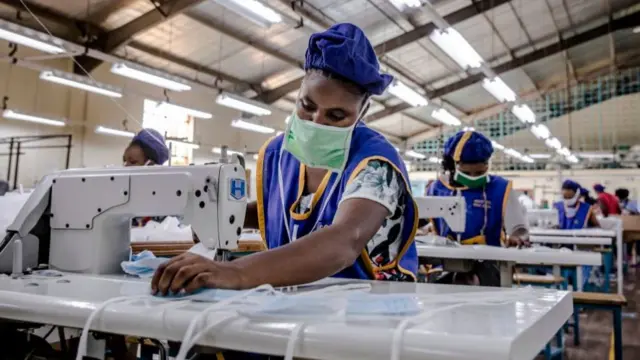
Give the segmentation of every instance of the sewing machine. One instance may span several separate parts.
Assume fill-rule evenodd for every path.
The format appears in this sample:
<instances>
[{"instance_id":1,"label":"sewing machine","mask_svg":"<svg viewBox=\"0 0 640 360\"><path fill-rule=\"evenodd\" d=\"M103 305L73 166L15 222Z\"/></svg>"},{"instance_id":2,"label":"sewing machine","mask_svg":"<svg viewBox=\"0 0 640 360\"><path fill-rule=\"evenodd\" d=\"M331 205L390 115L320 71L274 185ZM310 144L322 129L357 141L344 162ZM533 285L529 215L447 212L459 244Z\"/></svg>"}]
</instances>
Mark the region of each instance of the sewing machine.
<instances>
[{"instance_id":1,"label":"sewing machine","mask_svg":"<svg viewBox=\"0 0 640 360\"><path fill-rule=\"evenodd\" d=\"M43 178L7 229L7 234L0 245L0 272L20 272L41 264L48 264L51 268L68 272L99 274L115 274L121 272L120 263L130 257L130 224L132 218L148 216L181 216L184 223L190 225L202 243L210 249L217 249L217 258L225 258L227 250L235 250L244 222L246 207L246 185L244 169L240 164L227 163L182 167L139 167L65 170L48 175Z\"/></svg>"},{"instance_id":2,"label":"sewing machine","mask_svg":"<svg viewBox=\"0 0 640 360\"><path fill-rule=\"evenodd\" d=\"M442 218L453 231L461 233L464 232L466 223L466 203L464 197L460 196L445 197L433 196L427 196L425 197L416 197L414 198L418 207L419 218L423 219L430 218Z\"/></svg>"}]
</instances>

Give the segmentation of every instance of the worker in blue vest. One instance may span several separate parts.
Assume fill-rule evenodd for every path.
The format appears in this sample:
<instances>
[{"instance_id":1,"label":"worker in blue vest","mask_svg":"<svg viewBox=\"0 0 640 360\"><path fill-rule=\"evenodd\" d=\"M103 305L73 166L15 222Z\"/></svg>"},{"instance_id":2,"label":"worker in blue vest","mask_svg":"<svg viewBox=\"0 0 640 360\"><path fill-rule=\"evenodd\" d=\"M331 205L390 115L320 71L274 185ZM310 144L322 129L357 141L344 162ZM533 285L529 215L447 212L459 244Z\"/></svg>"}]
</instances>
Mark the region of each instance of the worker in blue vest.
<instances>
[{"instance_id":1,"label":"worker in blue vest","mask_svg":"<svg viewBox=\"0 0 640 360\"><path fill-rule=\"evenodd\" d=\"M428 196L464 196L466 203L466 230L461 233L453 232L442 219L431 219L434 229L438 235L455 240L459 238L462 245L483 244L494 246L529 246L529 234L525 211L518 199L518 193L512 189L512 182L499 176L489 174L489 162L493 152L492 142L481 133L474 131L459 131L445 143L442 165L444 174L428 188ZM473 271L466 273L454 273L444 274L437 282L446 282L492 286L499 286L499 272L496 263L485 261L476 263Z\"/></svg>"},{"instance_id":2,"label":"worker in blue vest","mask_svg":"<svg viewBox=\"0 0 640 360\"><path fill-rule=\"evenodd\" d=\"M572 180L568 179L562 183L562 201L556 202L553 207L558 211L558 228L565 230L580 229L590 227L600 227L594 210L594 206L580 200L584 193L580 184ZM600 272L591 266L582 266L583 282L583 289L589 281L596 282Z\"/></svg>"},{"instance_id":3,"label":"worker in blue vest","mask_svg":"<svg viewBox=\"0 0 640 360\"><path fill-rule=\"evenodd\" d=\"M184 254L173 259L158 269L152 281L152 288L162 294L180 291L190 292L202 287L237 289L253 288L262 284L284 286L308 283L331 276L343 278L403 281L415 281L418 264L417 252L413 242L418 222L417 208L411 194L407 171L399 153L385 138L362 121L368 109L371 96L382 94L393 78L380 72L378 60L372 46L361 29L351 23L335 24L324 32L313 34L310 38L304 66L306 73L296 100L296 108L291 115L285 133L267 141L260 151L257 163L257 201L248 205L244 228L259 228L268 250L225 263L215 262L193 254Z\"/></svg>"}]
</instances>

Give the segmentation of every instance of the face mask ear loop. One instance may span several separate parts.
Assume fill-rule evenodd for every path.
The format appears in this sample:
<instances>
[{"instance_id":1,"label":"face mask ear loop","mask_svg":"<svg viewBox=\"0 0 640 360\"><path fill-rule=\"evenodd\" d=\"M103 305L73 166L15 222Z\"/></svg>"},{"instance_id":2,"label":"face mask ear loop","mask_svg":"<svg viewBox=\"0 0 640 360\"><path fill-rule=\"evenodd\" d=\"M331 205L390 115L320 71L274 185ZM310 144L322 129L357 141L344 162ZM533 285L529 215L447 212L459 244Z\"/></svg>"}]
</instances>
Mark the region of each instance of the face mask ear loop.
<instances>
[{"instance_id":1,"label":"face mask ear loop","mask_svg":"<svg viewBox=\"0 0 640 360\"><path fill-rule=\"evenodd\" d=\"M193 335L195 329L199 324L202 319L206 320L206 316L211 312L219 310L223 310L225 306L249 296L260 291L266 291L270 293L277 294L279 293L270 285L266 284L257 287L248 291L218 302L206 308L192 319L182 341L176 360L182 360L186 359L186 356L191 347L195 344L195 339L200 339L198 338L207 332L202 332L199 334ZM218 324L218 321L214 326Z\"/></svg>"},{"instance_id":2,"label":"face mask ear loop","mask_svg":"<svg viewBox=\"0 0 640 360\"><path fill-rule=\"evenodd\" d=\"M299 324L295 325L289 336L285 353L284 360L293 360L294 353L298 338L299 340L300 335L303 331L305 326L304 322Z\"/></svg>"},{"instance_id":3,"label":"face mask ear loop","mask_svg":"<svg viewBox=\"0 0 640 360\"><path fill-rule=\"evenodd\" d=\"M106 307L114 303L123 302L131 302L143 299L148 299L151 295L143 295L141 296L126 296L113 298L105 301L99 305L92 311L84 325L78 345L76 360L81 360L87 355L88 345L88 339L90 328L96 316L102 312Z\"/></svg>"},{"instance_id":4,"label":"face mask ear loop","mask_svg":"<svg viewBox=\"0 0 640 360\"><path fill-rule=\"evenodd\" d=\"M523 299L522 297L505 300L503 295L499 295L495 293L486 293L486 298L479 301L478 303L478 298L472 299L468 299L471 301L451 305L435 309L422 314L416 317L407 318L401 321L394 331L392 339L391 356L391 360L400 360L401 353L404 335L407 328L416 323L422 323L434 315L443 312L470 305L475 306L497 306L506 305ZM454 297L446 301L457 301Z\"/></svg>"}]
</instances>

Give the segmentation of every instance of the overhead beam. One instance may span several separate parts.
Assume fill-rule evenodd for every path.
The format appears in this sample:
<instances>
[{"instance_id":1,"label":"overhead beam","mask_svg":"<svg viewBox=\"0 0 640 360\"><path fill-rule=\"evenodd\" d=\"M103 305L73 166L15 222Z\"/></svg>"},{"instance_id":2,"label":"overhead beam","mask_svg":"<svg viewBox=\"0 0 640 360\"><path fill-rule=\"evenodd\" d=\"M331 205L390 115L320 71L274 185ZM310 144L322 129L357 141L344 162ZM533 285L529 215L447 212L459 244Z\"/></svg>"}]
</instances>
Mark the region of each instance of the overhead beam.
<instances>
[{"instance_id":1,"label":"overhead beam","mask_svg":"<svg viewBox=\"0 0 640 360\"><path fill-rule=\"evenodd\" d=\"M556 54L571 48L585 43L606 35L611 31L614 32L621 29L634 27L640 25L640 11L613 20L610 24L606 24L596 27L542 48L506 62L491 69L497 74L500 74L526 65ZM485 74L475 74L464 79L435 90L431 94L432 98L442 97L448 94L462 89L477 83L483 80ZM383 117L391 115L395 113L389 111L382 114L382 111L372 115L367 121L374 121ZM395 107L396 112L410 109L410 105L404 103Z\"/></svg>"},{"instance_id":2,"label":"overhead beam","mask_svg":"<svg viewBox=\"0 0 640 360\"><path fill-rule=\"evenodd\" d=\"M152 28L180 13L204 1L205 0L167 0L157 5L154 3L155 8L127 23L113 30L107 32L101 35L91 44L106 53L111 53L128 42L132 40L134 36ZM79 66L74 66L74 71L77 73L91 72L102 63L101 61L87 56L78 57ZM80 66L84 68L79 70Z\"/></svg>"},{"instance_id":3,"label":"overhead beam","mask_svg":"<svg viewBox=\"0 0 640 360\"><path fill-rule=\"evenodd\" d=\"M374 49L379 56L414 42L428 35L438 27L432 23L428 23L380 44L375 46ZM452 25L459 23L498 6L509 2L511 0L483 0L473 5L470 5L454 12L444 17L447 22ZM265 92L258 97L258 100L270 104L285 96L286 94L299 88L302 81L301 77L279 87ZM478 11L479 7L483 11Z\"/></svg>"},{"instance_id":4,"label":"overhead beam","mask_svg":"<svg viewBox=\"0 0 640 360\"><path fill-rule=\"evenodd\" d=\"M87 19L88 22L93 23L99 24L103 22L111 16L128 7L138 0L111 0L101 7L95 11L91 13Z\"/></svg>"},{"instance_id":5,"label":"overhead beam","mask_svg":"<svg viewBox=\"0 0 640 360\"><path fill-rule=\"evenodd\" d=\"M69 18L63 14L37 4L28 3L29 10L36 16L48 22L54 23L60 28L64 28L64 31L60 31L54 35L76 44L80 43L83 38L87 36L86 31L90 31L90 34L101 34L106 32L98 26ZM229 75L222 73L167 52L150 46L133 41L129 44L132 48L153 56L162 58L175 64L193 71L206 74L241 88L239 91L251 89L258 90L260 84L252 84ZM26 13L26 10L19 0L0 0L0 4L6 5L18 11ZM31 26L23 23L22 25L26 25L37 31L44 31L38 23ZM211 87L211 85L201 83L201 85Z\"/></svg>"}]
</instances>

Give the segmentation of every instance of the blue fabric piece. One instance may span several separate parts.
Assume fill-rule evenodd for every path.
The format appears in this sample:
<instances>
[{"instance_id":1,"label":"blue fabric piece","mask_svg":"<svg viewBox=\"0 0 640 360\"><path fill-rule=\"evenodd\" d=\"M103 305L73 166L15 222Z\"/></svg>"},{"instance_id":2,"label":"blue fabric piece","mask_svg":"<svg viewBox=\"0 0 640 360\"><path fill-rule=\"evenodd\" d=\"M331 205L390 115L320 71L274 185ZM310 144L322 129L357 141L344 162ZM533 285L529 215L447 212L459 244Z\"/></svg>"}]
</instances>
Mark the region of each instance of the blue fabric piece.
<instances>
[{"instance_id":1,"label":"blue fabric piece","mask_svg":"<svg viewBox=\"0 0 640 360\"><path fill-rule=\"evenodd\" d=\"M587 191L581 187L581 185L574 181L569 179L568 179L564 181L562 185L562 189L567 189L575 191L580 191L581 195L583 192L581 191L585 190L588 194L588 191Z\"/></svg>"},{"instance_id":2,"label":"blue fabric piece","mask_svg":"<svg viewBox=\"0 0 640 360\"><path fill-rule=\"evenodd\" d=\"M493 153L493 147L490 139L480 133L475 131L471 131L471 135L464 144L460 156L460 161L467 163L477 163L489 161ZM457 146L464 135L468 131L460 131L446 141L444 148L444 154L447 156L453 157Z\"/></svg>"},{"instance_id":3,"label":"blue fabric piece","mask_svg":"<svg viewBox=\"0 0 640 360\"><path fill-rule=\"evenodd\" d=\"M151 251L145 250L138 254L131 256L130 261L123 261L121 264L121 268L126 274L133 275L143 278L152 277L158 266L170 260L167 258L157 258Z\"/></svg>"},{"instance_id":4,"label":"blue fabric piece","mask_svg":"<svg viewBox=\"0 0 640 360\"><path fill-rule=\"evenodd\" d=\"M161 165L168 161L169 157L169 150L166 145L164 137L157 131L150 128L146 128L137 133L131 141L137 141L143 144L153 152L155 156L155 159L151 158L156 164Z\"/></svg>"},{"instance_id":5,"label":"blue fabric piece","mask_svg":"<svg viewBox=\"0 0 640 360\"><path fill-rule=\"evenodd\" d=\"M415 296L411 294L380 294L360 293L352 295L348 299L346 313L348 315L356 315L369 316L373 315L392 316L409 316L419 314L422 310L419 299Z\"/></svg>"},{"instance_id":6,"label":"blue fabric piece","mask_svg":"<svg viewBox=\"0 0 640 360\"><path fill-rule=\"evenodd\" d=\"M491 175L490 180L484 189L488 203L487 222L484 232L486 245L501 247L502 245L501 240L503 236L505 204L504 200L507 195L510 188L510 181L498 176ZM480 235L484 224L485 213L483 188L476 188L472 189L460 189L466 203L466 218L465 231L460 234L461 241L464 242ZM429 187L427 192L427 196L454 196L454 188L444 182L440 178ZM436 233L441 236L450 238L454 240L457 239L457 233L451 230L444 220L440 219L432 219Z\"/></svg>"},{"instance_id":7,"label":"blue fabric piece","mask_svg":"<svg viewBox=\"0 0 640 360\"><path fill-rule=\"evenodd\" d=\"M599 193L604 192L605 188L603 185L599 184L595 184L593 187L595 191Z\"/></svg>"},{"instance_id":8,"label":"blue fabric piece","mask_svg":"<svg viewBox=\"0 0 640 360\"><path fill-rule=\"evenodd\" d=\"M371 44L362 30L355 25L348 23L340 23L333 26L323 32L312 34L309 40L305 58L304 70L317 69L338 75L357 84L369 94L381 95L394 78L387 74L381 74L378 59Z\"/></svg>"},{"instance_id":9,"label":"blue fabric piece","mask_svg":"<svg viewBox=\"0 0 640 360\"><path fill-rule=\"evenodd\" d=\"M296 238L300 238L322 227L331 225L350 177L359 165L371 158L384 159L399 169L405 179L409 178L403 161L400 155L384 137L360 122L354 129L349 156L344 172L336 189L329 199L329 192L337 178L336 173L332 174L323 194L310 213L301 220L297 220L292 217L289 210L297 200L299 183L300 162L292 155L284 150L281 161L285 210L283 209L278 182L278 167L283 139L283 135L276 137L267 145L262 158L262 168L257 171L262 173L262 190L263 198L257 203L263 208L259 209L264 216L264 229L261 228L267 247L271 249L286 245L290 241L283 221L289 222L289 229L297 229ZM400 257L399 261L392 263L393 268L384 271L391 273L403 272L415 279L418 268L418 255L413 239L413 232L417 222L414 216L417 210L411 195L407 194L401 201L405 208ZM376 279L376 269L371 270L371 262L367 254L359 257L353 264L334 275L334 277L356 279ZM327 202L323 213L318 210Z\"/></svg>"}]
</instances>

